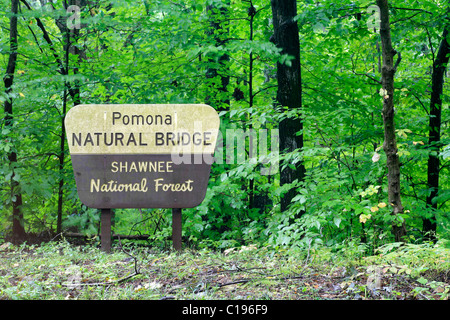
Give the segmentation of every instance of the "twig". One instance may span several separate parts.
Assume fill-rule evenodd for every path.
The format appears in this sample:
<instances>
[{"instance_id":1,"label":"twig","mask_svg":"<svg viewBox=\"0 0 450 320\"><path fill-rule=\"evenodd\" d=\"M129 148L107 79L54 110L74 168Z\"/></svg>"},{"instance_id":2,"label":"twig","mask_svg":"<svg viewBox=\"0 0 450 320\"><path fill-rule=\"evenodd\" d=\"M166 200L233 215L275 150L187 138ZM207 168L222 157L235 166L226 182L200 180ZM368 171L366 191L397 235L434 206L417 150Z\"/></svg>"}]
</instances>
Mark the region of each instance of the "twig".
<instances>
[{"instance_id":1,"label":"twig","mask_svg":"<svg viewBox=\"0 0 450 320\"><path fill-rule=\"evenodd\" d=\"M250 281L249 279L241 279L243 280L239 280L231 282L230 282L223 284L218 284L218 287L221 288L225 286L237 284L242 283L246 283Z\"/></svg>"},{"instance_id":2,"label":"twig","mask_svg":"<svg viewBox=\"0 0 450 320\"><path fill-rule=\"evenodd\" d=\"M301 275L297 275L299 276L289 276L278 278L269 278L268 280L280 281L284 280L301 279L304 277Z\"/></svg>"},{"instance_id":3,"label":"twig","mask_svg":"<svg viewBox=\"0 0 450 320\"><path fill-rule=\"evenodd\" d=\"M409 20L420 14L422 12L418 12L408 17L402 18L391 22L392 26L393 25L399 22Z\"/></svg>"},{"instance_id":4,"label":"twig","mask_svg":"<svg viewBox=\"0 0 450 320\"><path fill-rule=\"evenodd\" d=\"M420 104L424 110L427 114L428 116L429 114L428 108L423 104L423 103L417 95L413 92L410 93L416 98L416 99Z\"/></svg>"},{"instance_id":5,"label":"twig","mask_svg":"<svg viewBox=\"0 0 450 320\"><path fill-rule=\"evenodd\" d=\"M409 8L395 7L391 7L391 8L399 10L416 11L418 11L422 13L426 13L432 15L433 15L432 12L422 9L414 8Z\"/></svg>"},{"instance_id":6,"label":"twig","mask_svg":"<svg viewBox=\"0 0 450 320\"><path fill-rule=\"evenodd\" d=\"M71 287L84 286L108 286L114 284L118 284L123 282L139 274L140 274L139 268L137 266L137 258L132 255L124 250L123 248L119 236L119 245L121 250L127 255L134 259L135 265L134 267L135 271L134 273L114 281L107 282L87 283L80 283L60 284L62 285Z\"/></svg>"},{"instance_id":7,"label":"twig","mask_svg":"<svg viewBox=\"0 0 450 320\"><path fill-rule=\"evenodd\" d=\"M114 284L118 284L123 282L138 274L135 273L133 274L132 274L114 281L107 282L87 283L74 283L66 284L62 283L61 285L69 287L76 287L81 286L79 287L86 286L108 286Z\"/></svg>"},{"instance_id":8,"label":"twig","mask_svg":"<svg viewBox=\"0 0 450 320\"><path fill-rule=\"evenodd\" d=\"M122 245L121 242L120 235L118 239L119 241L119 246L122 251L123 252L127 255L134 259L135 265L135 274L131 276L133 276L136 275L140 273L139 268L137 266L137 258L132 255L124 250Z\"/></svg>"},{"instance_id":9,"label":"twig","mask_svg":"<svg viewBox=\"0 0 450 320\"><path fill-rule=\"evenodd\" d=\"M239 267L237 267L237 269L222 270L218 270L213 273L207 274L205 275L208 276L212 276L223 273L230 273L241 272L245 272L250 273L264 275L264 276L267 275L261 272L255 272L251 270L263 269L267 269L263 267L261 268L254 268L242 269Z\"/></svg>"},{"instance_id":10,"label":"twig","mask_svg":"<svg viewBox=\"0 0 450 320\"><path fill-rule=\"evenodd\" d=\"M372 80L373 81L379 84L383 84L382 83L381 81L374 78L366 73L358 73L354 71L352 72L356 75L365 76Z\"/></svg>"},{"instance_id":11,"label":"twig","mask_svg":"<svg viewBox=\"0 0 450 320\"><path fill-rule=\"evenodd\" d=\"M352 72L356 75L362 76L362 75L367 77L373 81L379 84L382 84L382 81L380 80L378 80L366 73L357 73L355 70L356 67L353 60L353 56L351 56L352 70Z\"/></svg>"},{"instance_id":12,"label":"twig","mask_svg":"<svg viewBox=\"0 0 450 320\"><path fill-rule=\"evenodd\" d=\"M397 70L397 68L400 63L402 59L401 54L401 52L398 52L398 56L396 62L394 66L394 70Z\"/></svg>"},{"instance_id":13,"label":"twig","mask_svg":"<svg viewBox=\"0 0 450 320\"><path fill-rule=\"evenodd\" d=\"M432 55L432 60L434 65L435 59L435 53L434 51L432 42L430 34L428 28L425 28L426 31L429 44Z\"/></svg>"},{"instance_id":14,"label":"twig","mask_svg":"<svg viewBox=\"0 0 450 320\"><path fill-rule=\"evenodd\" d=\"M217 286L220 288L230 285L238 284L243 283L247 283L251 281L266 280L281 281L285 280L300 279L304 277L301 275L297 275L299 276L289 276L277 278L275 278L272 276L267 276L263 278L247 279L243 279L229 282L222 284L219 283Z\"/></svg>"}]
</instances>

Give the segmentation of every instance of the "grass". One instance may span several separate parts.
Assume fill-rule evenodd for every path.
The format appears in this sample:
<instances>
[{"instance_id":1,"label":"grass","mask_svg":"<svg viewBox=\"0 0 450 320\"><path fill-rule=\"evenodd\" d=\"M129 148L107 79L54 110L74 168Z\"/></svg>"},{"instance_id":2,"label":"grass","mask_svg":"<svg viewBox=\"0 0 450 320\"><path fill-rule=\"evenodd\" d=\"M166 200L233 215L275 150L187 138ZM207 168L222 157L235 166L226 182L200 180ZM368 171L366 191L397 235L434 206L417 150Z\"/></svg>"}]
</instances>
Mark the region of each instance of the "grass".
<instances>
[{"instance_id":1,"label":"grass","mask_svg":"<svg viewBox=\"0 0 450 320\"><path fill-rule=\"evenodd\" d=\"M163 299L192 300L218 299L229 300L245 299L260 300L346 300L350 299L365 300L398 299L441 300L448 299L450 288L450 250L441 245L388 245L379 249L377 256L365 257L324 248L313 250L306 255L301 252L253 246L236 248L222 252L206 250L185 250L179 253L129 245L125 248L115 247L112 253L106 254L93 245L76 246L63 241L40 244L15 246L9 243L0 244L0 299L25 300L159 300Z\"/></svg>"}]
</instances>

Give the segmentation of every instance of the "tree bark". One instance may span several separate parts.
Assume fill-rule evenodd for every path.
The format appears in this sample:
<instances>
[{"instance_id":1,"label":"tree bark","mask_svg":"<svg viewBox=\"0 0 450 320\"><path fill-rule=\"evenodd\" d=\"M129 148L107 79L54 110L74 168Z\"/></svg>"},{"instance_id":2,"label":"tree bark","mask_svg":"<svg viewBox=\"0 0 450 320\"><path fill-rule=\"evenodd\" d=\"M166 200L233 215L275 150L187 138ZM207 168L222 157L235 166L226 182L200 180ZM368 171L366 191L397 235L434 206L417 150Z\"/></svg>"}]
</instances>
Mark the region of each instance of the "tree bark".
<instances>
[{"instance_id":1,"label":"tree bark","mask_svg":"<svg viewBox=\"0 0 450 320\"><path fill-rule=\"evenodd\" d=\"M227 73L230 58L228 54L220 52L218 57L208 57L207 60L209 65L206 72L206 76L209 81L209 86L212 93L206 97L206 103L210 105L218 111L229 111L230 101L227 93L230 77ZM207 32L207 36L212 36L216 47L222 46L226 41L227 28L224 25L224 20L228 15L228 11L229 1L227 0L219 6L215 5L208 5L207 10L209 17L209 28ZM218 77L220 80L220 86L215 83Z\"/></svg>"},{"instance_id":2,"label":"tree bark","mask_svg":"<svg viewBox=\"0 0 450 320\"><path fill-rule=\"evenodd\" d=\"M388 177L388 199L393 209L392 213L395 217L392 227L392 230L396 241L403 241L406 234L406 230L405 223L398 218L403 213L404 209L401 202L400 181L400 169L397 145L395 134L394 109L394 77L397 67L401 60L401 56L399 52L394 66L394 56L398 53L393 49L391 40L389 16L388 0L377 0L377 4L380 9L380 32L381 38L383 63L382 68L383 105L382 111L384 127L384 139L383 148L387 157Z\"/></svg>"},{"instance_id":3,"label":"tree bark","mask_svg":"<svg viewBox=\"0 0 450 320\"><path fill-rule=\"evenodd\" d=\"M438 153L441 146L440 141L442 100L441 96L443 92L444 76L449 60L450 46L447 41L448 29L444 29L442 38L436 59L433 64L432 81L432 90L430 100L429 129L429 138L428 143L430 150L428 161L427 180L430 191L426 200L427 207L435 212L437 209L437 201L432 200L438 195L439 187L439 183L440 161ZM432 217L423 219L423 231L426 237L430 240L435 240L436 224L434 213Z\"/></svg>"},{"instance_id":4,"label":"tree bark","mask_svg":"<svg viewBox=\"0 0 450 320\"><path fill-rule=\"evenodd\" d=\"M4 106L5 117L4 122L5 127L13 128L13 99L10 95L12 92L12 88L14 81L14 75L17 61L18 39L18 30L17 26L18 20L17 16L18 10L19 0L11 0L11 11L12 15L10 18L10 37L9 41L10 45L10 50L6 72L3 80L4 82L6 95L9 96L5 101ZM17 154L13 149L8 155L8 159L11 169L13 172L11 176L11 196L13 221L12 238L13 242L17 243L23 241L25 238L25 231L23 223L23 214L21 210L22 200L22 195L20 191L20 187L19 182L14 179L15 175L14 171L17 163Z\"/></svg>"},{"instance_id":5,"label":"tree bark","mask_svg":"<svg viewBox=\"0 0 450 320\"><path fill-rule=\"evenodd\" d=\"M300 55L299 31L297 23L294 18L297 14L297 5L296 0L271 0L274 30L274 41L277 46L282 49L282 54L287 54L293 58L290 65L278 62L277 65L277 73L278 87L276 100L279 105L293 109L298 109L302 107L302 97ZM280 145L281 152L291 152L297 149L303 149L303 136L302 132L303 126L302 120L299 116L295 118L287 118L281 121L279 125ZM280 161L280 184L283 185L291 183L295 180L302 181L305 175L305 169L303 162L299 162L295 168L287 167L282 170L283 163ZM281 210L285 211L290 204L296 193L295 187L281 197Z\"/></svg>"},{"instance_id":6,"label":"tree bark","mask_svg":"<svg viewBox=\"0 0 450 320\"><path fill-rule=\"evenodd\" d=\"M73 86L66 80L64 81L63 100L63 107L61 119L60 147L59 158L59 168L60 178L58 186L58 197L57 220L57 234L61 234L62 230L63 201L64 195L64 168L66 155L65 144L66 137L65 134L65 118L67 111L67 101L68 93L70 93L73 101L74 106L80 104L80 86L79 81L75 80ZM65 38L64 45L64 65L65 75L69 75L69 53L72 52L78 56L79 61L81 61L81 55L82 51L76 46L72 46L72 35L74 39L74 43L76 43L79 36L79 29L75 28L70 30L67 23L68 17L60 19L65 23L57 25ZM69 4L64 0L64 8L67 8L72 5L77 5L83 7L86 5L86 1L73 0L69 0ZM74 75L78 73L78 67L74 66L73 71Z\"/></svg>"},{"instance_id":7,"label":"tree bark","mask_svg":"<svg viewBox=\"0 0 450 320\"><path fill-rule=\"evenodd\" d=\"M248 78L249 96L249 109L253 108L254 101L253 84L253 76L254 62L255 58L253 56L253 51L250 51L249 56L249 74ZM251 0L250 1L250 6L248 10L249 22L249 32L250 30L249 39L251 43L253 41L254 33L254 19L256 14L256 10ZM248 192L249 199L248 206L251 210L254 206L254 194L255 182L252 177L249 181ZM253 139L249 137L249 154L250 156L254 154L254 148L257 147L253 145ZM253 130L252 122L250 120L249 126L249 130ZM249 121L251 115L248 113Z\"/></svg>"}]
</instances>

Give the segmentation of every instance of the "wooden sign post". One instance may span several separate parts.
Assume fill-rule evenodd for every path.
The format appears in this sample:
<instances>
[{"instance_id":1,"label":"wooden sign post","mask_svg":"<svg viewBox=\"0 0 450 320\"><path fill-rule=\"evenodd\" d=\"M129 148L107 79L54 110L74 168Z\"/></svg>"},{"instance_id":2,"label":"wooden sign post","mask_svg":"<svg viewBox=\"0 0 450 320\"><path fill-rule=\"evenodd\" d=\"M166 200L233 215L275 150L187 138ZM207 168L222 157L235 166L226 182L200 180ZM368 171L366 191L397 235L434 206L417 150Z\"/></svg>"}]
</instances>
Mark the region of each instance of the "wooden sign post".
<instances>
[{"instance_id":1,"label":"wooden sign post","mask_svg":"<svg viewBox=\"0 0 450 320\"><path fill-rule=\"evenodd\" d=\"M111 241L112 243L111 234L111 228L112 210L110 209L101 209L101 246L102 250L108 253L110 253L111 249Z\"/></svg>"},{"instance_id":2,"label":"wooden sign post","mask_svg":"<svg viewBox=\"0 0 450 320\"><path fill-rule=\"evenodd\" d=\"M172 211L172 237L173 247L178 251L180 251L182 247L182 209L180 208L173 208Z\"/></svg>"},{"instance_id":3,"label":"wooden sign post","mask_svg":"<svg viewBox=\"0 0 450 320\"><path fill-rule=\"evenodd\" d=\"M173 208L173 239L175 248L181 250L181 208L190 208L199 205L205 197L220 121L216 111L209 106L200 104L140 105L103 105L79 105L73 108L67 113L65 121L67 136L79 198L88 207L102 209L102 248L109 251L111 240L107 230L112 208Z\"/></svg>"}]
</instances>

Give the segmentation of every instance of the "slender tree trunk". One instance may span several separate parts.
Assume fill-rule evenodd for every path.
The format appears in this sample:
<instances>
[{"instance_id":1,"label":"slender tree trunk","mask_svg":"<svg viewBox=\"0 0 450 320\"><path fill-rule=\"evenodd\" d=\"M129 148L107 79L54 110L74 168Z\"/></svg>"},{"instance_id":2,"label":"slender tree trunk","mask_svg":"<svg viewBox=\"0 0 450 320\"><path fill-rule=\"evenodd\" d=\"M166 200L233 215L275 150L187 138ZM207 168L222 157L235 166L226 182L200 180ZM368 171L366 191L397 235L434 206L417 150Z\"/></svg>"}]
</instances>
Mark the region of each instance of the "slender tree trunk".
<instances>
[{"instance_id":1,"label":"slender tree trunk","mask_svg":"<svg viewBox=\"0 0 450 320\"><path fill-rule=\"evenodd\" d=\"M13 230L12 240L17 243L25 239L25 231L23 223L23 214L21 210L22 200L22 196L20 189L19 182L14 179L15 175L14 171L17 161L17 154L14 150L8 153L9 164L13 173L10 180L11 184L11 195L13 224ZM5 91L8 96L11 93L14 80L14 75L16 66L18 45L18 30L17 26L18 20L17 16L18 10L19 0L11 0L11 13L13 14L10 18L10 52L6 72L3 79L5 87ZM13 128L13 100L11 96L9 96L4 103L4 108L5 116L4 123L5 127Z\"/></svg>"},{"instance_id":2,"label":"slender tree trunk","mask_svg":"<svg viewBox=\"0 0 450 320\"><path fill-rule=\"evenodd\" d=\"M297 14L297 5L296 0L271 0L272 8L274 31L274 41L277 46L282 49L282 54L287 54L293 57L290 65L279 63L277 65L277 72L278 88L276 101L279 105L293 109L301 108L302 104L301 72L300 59L299 28L294 18ZM280 122L279 126L280 144L281 152L293 152L295 149L303 149L303 134L296 134L302 131L303 127L302 119L298 117L294 118L287 118ZM280 184L283 185L291 183L295 180L302 181L305 175L305 168L302 161L295 168L287 167L280 171ZM285 211L288 207L296 193L294 188L288 191L281 199L281 210ZM279 167L283 166L282 162Z\"/></svg>"},{"instance_id":3,"label":"slender tree trunk","mask_svg":"<svg viewBox=\"0 0 450 320\"><path fill-rule=\"evenodd\" d=\"M397 67L401 60L401 56L399 52L394 66L394 57L397 53L392 46L390 30L388 0L377 0L377 4L380 9L380 32L381 38L383 63L382 68L382 86L384 91L383 102L383 108L382 112L384 125L384 139L383 148L387 157L388 177L388 199L393 208L392 214L397 218L404 210L401 200L400 185L400 169L397 145L395 134L394 111L394 77ZM406 233L405 223L395 219L392 229L396 241L402 241Z\"/></svg>"},{"instance_id":4,"label":"slender tree trunk","mask_svg":"<svg viewBox=\"0 0 450 320\"><path fill-rule=\"evenodd\" d=\"M65 152L65 118L67 111L67 104L68 88L69 86L67 81L65 79L64 83L63 98L63 108L61 118L60 148L59 159L59 173L60 177L58 187L58 197L57 220L57 233L59 236L62 232L62 218L64 191L64 174ZM67 76L69 71L69 51L71 46L70 41L70 31L66 28L64 33L65 37L64 52L64 69ZM78 95L80 93L77 91Z\"/></svg>"},{"instance_id":5,"label":"slender tree trunk","mask_svg":"<svg viewBox=\"0 0 450 320\"><path fill-rule=\"evenodd\" d=\"M206 103L210 105L219 111L225 111L229 110L230 101L227 92L230 79L228 72L228 63L230 58L228 54L224 53L219 55L219 57L208 57L208 61L209 65L205 76L211 81L210 86L212 94L206 97ZM227 0L219 6L217 5L208 5L207 9L209 16L210 25L206 36L212 36L214 40L214 45L218 47L226 43L227 29L224 25L225 24L223 20L228 16L228 10L229 2ZM218 86L214 82L220 78L220 85Z\"/></svg>"},{"instance_id":6,"label":"slender tree trunk","mask_svg":"<svg viewBox=\"0 0 450 320\"><path fill-rule=\"evenodd\" d=\"M61 116L60 150L59 153L59 173L60 177L58 187L58 197L57 220L57 235L61 234L62 230L63 201L64 197L64 168L66 155L65 144L66 139L65 132L65 118L67 111L67 100L69 91L72 98L74 107L80 103L80 84L76 79L71 87L67 80L64 81L63 100L63 108ZM64 65L63 69L65 75L69 75L69 53L75 53L78 57L79 61L81 61L81 50L76 46L72 46L72 35L76 44L79 34L79 29L75 28L71 31L68 27L67 20L68 18L62 19L66 23L58 25L65 38L64 41ZM68 4L64 2L65 8L71 5L77 5L82 6L86 5L85 1L74 0L70 0ZM74 74L78 74L78 69L76 66L72 69Z\"/></svg>"},{"instance_id":7,"label":"slender tree trunk","mask_svg":"<svg viewBox=\"0 0 450 320\"><path fill-rule=\"evenodd\" d=\"M250 51L249 58L249 75L248 79L249 91L249 108L252 109L254 102L253 83L254 61L255 59L253 55L253 51ZM249 22L249 32L250 30L249 39L251 43L253 41L254 33L254 18L257 12L253 4L250 0L250 6L248 10ZM252 177L249 181L248 193L249 197L249 209L252 209L254 206L254 196L255 182ZM254 150L257 146L253 146L253 140L250 136L249 141L249 155L257 154ZM253 130L252 122L250 120L249 126L249 130ZM248 113L249 121L251 115Z\"/></svg>"},{"instance_id":8,"label":"slender tree trunk","mask_svg":"<svg viewBox=\"0 0 450 320\"><path fill-rule=\"evenodd\" d=\"M432 200L438 195L439 187L439 183L440 161L438 153L441 146L440 142L441 120L442 100L441 96L443 92L444 79L444 75L448 64L450 51L450 46L447 41L448 29L444 29L442 38L436 59L433 64L432 83L432 89L430 101L429 128L429 139L428 143L432 152L430 152L428 160L428 186L430 192L426 200L427 207L431 208L434 212L437 208L437 201ZM435 216L423 219L423 231L429 240L435 240L436 226Z\"/></svg>"},{"instance_id":9,"label":"slender tree trunk","mask_svg":"<svg viewBox=\"0 0 450 320\"><path fill-rule=\"evenodd\" d=\"M67 104L67 91L65 87L63 95L63 115L61 118L61 122L60 145L60 152L58 157L59 159L59 171L60 177L58 187L58 196L57 219L57 230L56 232L59 236L62 232L62 214L64 191L64 174L65 152L65 126L64 121L66 112Z\"/></svg>"}]
</instances>

